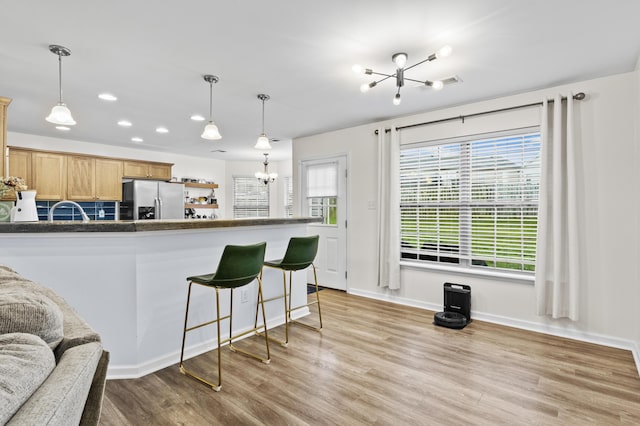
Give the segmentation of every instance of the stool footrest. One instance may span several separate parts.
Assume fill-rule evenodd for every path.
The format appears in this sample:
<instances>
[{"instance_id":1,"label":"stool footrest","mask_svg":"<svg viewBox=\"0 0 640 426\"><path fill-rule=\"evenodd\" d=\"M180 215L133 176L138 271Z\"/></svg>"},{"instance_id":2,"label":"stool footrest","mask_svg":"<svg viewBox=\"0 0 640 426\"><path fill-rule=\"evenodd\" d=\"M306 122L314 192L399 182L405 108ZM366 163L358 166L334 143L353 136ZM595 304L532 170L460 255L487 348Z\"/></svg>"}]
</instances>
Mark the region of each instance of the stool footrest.
<instances>
[{"instance_id":1,"label":"stool footrest","mask_svg":"<svg viewBox=\"0 0 640 426\"><path fill-rule=\"evenodd\" d=\"M199 381L204 384L211 387L214 391L219 392L221 389L221 384L214 384L207 380L191 372L181 365L179 369L181 373Z\"/></svg>"}]
</instances>

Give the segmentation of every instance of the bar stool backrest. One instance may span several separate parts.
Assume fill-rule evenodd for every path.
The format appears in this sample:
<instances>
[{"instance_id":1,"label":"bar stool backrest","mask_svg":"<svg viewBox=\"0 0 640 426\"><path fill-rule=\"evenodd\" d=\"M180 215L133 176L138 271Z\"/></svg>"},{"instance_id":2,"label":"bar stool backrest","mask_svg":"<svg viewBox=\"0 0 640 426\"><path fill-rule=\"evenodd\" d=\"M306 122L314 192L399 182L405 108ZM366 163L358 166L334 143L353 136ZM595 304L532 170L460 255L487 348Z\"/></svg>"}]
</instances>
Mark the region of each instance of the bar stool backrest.
<instances>
[{"instance_id":1,"label":"bar stool backrest","mask_svg":"<svg viewBox=\"0 0 640 426\"><path fill-rule=\"evenodd\" d=\"M312 264L317 254L319 239L319 235L304 237L292 237L289 242L286 252L280 264L280 269L295 271L304 269Z\"/></svg>"},{"instance_id":2,"label":"bar stool backrest","mask_svg":"<svg viewBox=\"0 0 640 426\"><path fill-rule=\"evenodd\" d=\"M212 280L211 285L220 287L231 288L239 287L251 283L259 275L264 261L266 246L266 242L256 244L243 246L233 245L227 245L224 250L219 262L218 267Z\"/></svg>"}]
</instances>

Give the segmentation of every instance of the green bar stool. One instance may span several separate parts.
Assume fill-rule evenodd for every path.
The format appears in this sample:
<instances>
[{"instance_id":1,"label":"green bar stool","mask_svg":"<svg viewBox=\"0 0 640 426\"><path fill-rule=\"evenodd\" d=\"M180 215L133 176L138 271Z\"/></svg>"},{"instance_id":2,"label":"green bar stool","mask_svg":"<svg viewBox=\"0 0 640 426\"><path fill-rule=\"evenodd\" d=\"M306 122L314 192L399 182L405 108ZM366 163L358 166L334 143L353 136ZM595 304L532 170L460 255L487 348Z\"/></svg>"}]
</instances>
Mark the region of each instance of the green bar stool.
<instances>
[{"instance_id":1,"label":"green bar stool","mask_svg":"<svg viewBox=\"0 0 640 426\"><path fill-rule=\"evenodd\" d=\"M281 298L284 299L285 323L285 341L273 339L277 341L283 346L287 346L289 338L289 323L295 323L312 329L320 332L322 328L322 319L316 268L313 262L317 254L319 238L319 235L305 237L292 237L289 242L283 259L265 261L264 265L272 268L281 269L283 273L283 295L274 297L264 301L267 302ZM311 302L298 306L292 308L292 272L307 269L310 265L313 269L315 288L315 299ZM317 303L318 311L319 326L316 327L291 319L291 312ZM287 292L287 271L289 271L289 289ZM258 313L256 309L256 325L257 323Z\"/></svg>"},{"instance_id":2,"label":"green bar stool","mask_svg":"<svg viewBox=\"0 0 640 426\"><path fill-rule=\"evenodd\" d=\"M179 368L181 373L189 376L211 387L216 391L220 391L222 383L221 364L221 345L228 342L231 350L235 352L239 352L257 359L267 364L270 362L270 356L261 279L261 272L265 254L266 242L244 246L226 245L215 273L188 277L189 284ZM215 384L189 371L184 367L183 362L186 333L214 323L217 325L218 382ZM257 308L262 306L263 325L257 326L257 316L254 328L232 336L233 293L234 289L250 284L255 280L258 282L258 293ZM187 325L192 285L195 284L216 289L216 319L189 327ZM233 345L233 339L252 333L258 334L259 329L264 329L264 334L266 350L266 358L238 348ZM221 317L219 291L230 288L230 310L229 315ZM221 340L220 322L229 318L229 337Z\"/></svg>"}]
</instances>

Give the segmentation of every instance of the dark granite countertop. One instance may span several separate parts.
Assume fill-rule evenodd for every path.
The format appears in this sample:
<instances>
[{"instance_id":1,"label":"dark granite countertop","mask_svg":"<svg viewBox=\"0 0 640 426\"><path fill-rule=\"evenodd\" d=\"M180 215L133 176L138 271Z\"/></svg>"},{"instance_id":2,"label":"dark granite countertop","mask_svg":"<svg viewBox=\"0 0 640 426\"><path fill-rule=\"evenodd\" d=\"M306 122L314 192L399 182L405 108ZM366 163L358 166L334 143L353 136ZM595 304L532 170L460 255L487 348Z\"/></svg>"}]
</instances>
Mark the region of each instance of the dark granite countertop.
<instances>
[{"instance_id":1,"label":"dark granite countertop","mask_svg":"<svg viewBox=\"0 0 640 426\"><path fill-rule=\"evenodd\" d=\"M62 233L91 232L138 232L203 229L254 226L317 223L322 222L321 218L300 217L296 218L271 218L199 220L195 219L173 220L114 221L92 221L84 223L79 221L29 222L0 223L0 233Z\"/></svg>"}]
</instances>

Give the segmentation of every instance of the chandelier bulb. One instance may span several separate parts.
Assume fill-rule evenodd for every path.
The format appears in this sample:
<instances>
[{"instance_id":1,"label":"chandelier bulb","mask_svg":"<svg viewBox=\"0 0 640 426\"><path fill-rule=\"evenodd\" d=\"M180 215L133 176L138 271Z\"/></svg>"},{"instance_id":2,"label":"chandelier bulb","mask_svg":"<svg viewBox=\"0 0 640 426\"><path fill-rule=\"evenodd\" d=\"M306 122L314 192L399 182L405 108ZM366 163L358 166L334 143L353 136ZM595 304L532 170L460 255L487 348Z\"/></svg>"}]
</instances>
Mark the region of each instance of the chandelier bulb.
<instances>
[{"instance_id":1,"label":"chandelier bulb","mask_svg":"<svg viewBox=\"0 0 640 426\"><path fill-rule=\"evenodd\" d=\"M397 106L398 104L399 106L401 102L401 98L400 93L396 93L393 100L393 104Z\"/></svg>"},{"instance_id":2,"label":"chandelier bulb","mask_svg":"<svg viewBox=\"0 0 640 426\"><path fill-rule=\"evenodd\" d=\"M438 80L431 82L431 85L434 90L440 90L444 87L444 83L442 81Z\"/></svg>"},{"instance_id":3,"label":"chandelier bulb","mask_svg":"<svg viewBox=\"0 0 640 426\"><path fill-rule=\"evenodd\" d=\"M406 64L408 57L409 56L405 53L401 52L402 53L397 53L392 56L392 61L396 64L397 68L404 68Z\"/></svg>"},{"instance_id":4,"label":"chandelier bulb","mask_svg":"<svg viewBox=\"0 0 640 426\"><path fill-rule=\"evenodd\" d=\"M452 47L448 45L445 45L437 51L436 56L438 58L442 58L450 56L452 53Z\"/></svg>"}]
</instances>

